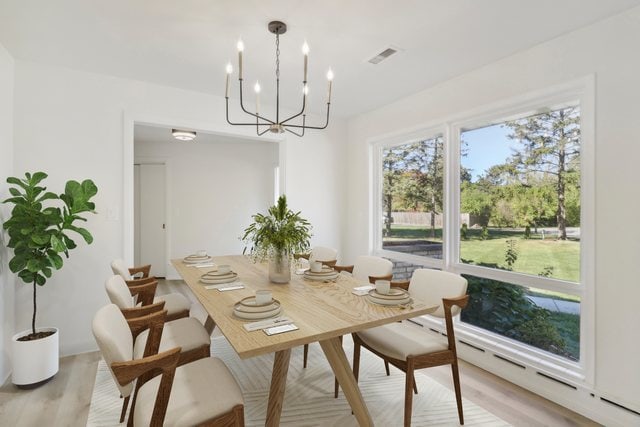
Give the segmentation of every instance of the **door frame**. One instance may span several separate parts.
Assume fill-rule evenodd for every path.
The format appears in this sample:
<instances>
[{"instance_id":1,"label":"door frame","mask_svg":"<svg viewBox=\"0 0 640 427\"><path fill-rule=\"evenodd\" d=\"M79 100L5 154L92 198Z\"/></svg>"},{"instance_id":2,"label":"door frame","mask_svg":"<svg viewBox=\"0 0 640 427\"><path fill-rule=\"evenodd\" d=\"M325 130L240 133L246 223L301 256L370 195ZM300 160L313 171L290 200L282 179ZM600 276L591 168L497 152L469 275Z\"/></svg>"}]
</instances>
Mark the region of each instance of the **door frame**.
<instances>
[{"instance_id":1,"label":"door frame","mask_svg":"<svg viewBox=\"0 0 640 427\"><path fill-rule=\"evenodd\" d=\"M274 188L274 194L286 194L286 149L287 139L282 136L265 135L260 137L249 133L244 129L231 128L227 125L221 125L203 121L195 121L187 119L157 116L123 110L123 156L122 160L123 174L123 197L122 201L123 211L122 217L123 221L123 244L122 257L127 265L133 265L134 257L134 161L134 125L144 125L167 128L184 128L193 130L197 132L212 134L236 139L240 142L245 141L258 141L273 142L278 144L278 189ZM165 248L168 264L170 260L170 233L166 233ZM170 163L164 158L166 169L165 180L170 176ZM170 192L167 188L167 204L170 199ZM165 222L169 230L171 224Z\"/></svg>"}]
</instances>

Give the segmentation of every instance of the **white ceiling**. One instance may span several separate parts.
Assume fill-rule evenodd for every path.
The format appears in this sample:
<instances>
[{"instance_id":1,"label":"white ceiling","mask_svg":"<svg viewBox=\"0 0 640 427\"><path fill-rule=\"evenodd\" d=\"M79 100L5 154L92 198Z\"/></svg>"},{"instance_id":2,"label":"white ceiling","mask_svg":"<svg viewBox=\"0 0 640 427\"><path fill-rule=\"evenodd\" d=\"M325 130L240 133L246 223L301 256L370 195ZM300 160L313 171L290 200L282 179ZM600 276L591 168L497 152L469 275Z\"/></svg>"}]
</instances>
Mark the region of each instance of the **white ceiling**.
<instances>
[{"instance_id":1,"label":"white ceiling","mask_svg":"<svg viewBox=\"0 0 640 427\"><path fill-rule=\"evenodd\" d=\"M333 114L345 117L371 110L519 51L640 4L640 0L394 0L120 0L0 0L0 41L16 58L139 80L220 95L224 94L224 67L229 59L237 70L236 40L241 36L245 44L245 88L253 104L252 86L258 78L263 88L262 102L274 101L275 39L266 29L268 21L277 19L287 22L290 30L281 37L281 105L296 109L301 101L302 62L301 45L306 38L311 49L309 60L310 104L317 113L325 107L326 71L331 65L335 73L332 106ZM366 61L390 45L404 49L376 67Z\"/></svg>"}]
</instances>

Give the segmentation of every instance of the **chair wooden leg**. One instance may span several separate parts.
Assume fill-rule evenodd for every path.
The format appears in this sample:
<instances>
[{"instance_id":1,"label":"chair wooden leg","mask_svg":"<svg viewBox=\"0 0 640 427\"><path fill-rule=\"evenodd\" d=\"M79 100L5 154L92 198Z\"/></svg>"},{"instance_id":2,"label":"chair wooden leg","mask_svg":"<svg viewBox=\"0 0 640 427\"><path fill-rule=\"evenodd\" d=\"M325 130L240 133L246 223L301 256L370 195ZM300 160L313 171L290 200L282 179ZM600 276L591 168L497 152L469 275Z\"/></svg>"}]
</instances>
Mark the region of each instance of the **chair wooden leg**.
<instances>
[{"instance_id":1,"label":"chair wooden leg","mask_svg":"<svg viewBox=\"0 0 640 427\"><path fill-rule=\"evenodd\" d=\"M387 377L388 376L390 376L390 370L388 361L384 360L385 369Z\"/></svg>"},{"instance_id":2,"label":"chair wooden leg","mask_svg":"<svg viewBox=\"0 0 640 427\"><path fill-rule=\"evenodd\" d=\"M411 427L412 410L413 388L414 379L413 364L411 361L408 361L407 368L405 376L405 396L404 419L404 427Z\"/></svg>"},{"instance_id":3,"label":"chair wooden leg","mask_svg":"<svg viewBox=\"0 0 640 427\"><path fill-rule=\"evenodd\" d=\"M461 388L460 383L458 366L457 359L455 359L452 364L452 374L454 383L454 387L455 391L460 425L464 425L464 420L462 403L461 396Z\"/></svg>"},{"instance_id":4,"label":"chair wooden leg","mask_svg":"<svg viewBox=\"0 0 640 427\"><path fill-rule=\"evenodd\" d=\"M339 383L337 377L334 377L334 398L338 398L339 392ZM341 345L343 341L343 336L340 336L339 339Z\"/></svg>"},{"instance_id":5,"label":"chair wooden leg","mask_svg":"<svg viewBox=\"0 0 640 427\"><path fill-rule=\"evenodd\" d=\"M309 345L307 344L304 345L303 356L303 368L306 368L307 366L308 355Z\"/></svg>"},{"instance_id":6,"label":"chair wooden leg","mask_svg":"<svg viewBox=\"0 0 640 427\"><path fill-rule=\"evenodd\" d=\"M417 384L415 378L415 374L413 377L413 386L414 394L418 394Z\"/></svg>"},{"instance_id":7,"label":"chair wooden leg","mask_svg":"<svg viewBox=\"0 0 640 427\"><path fill-rule=\"evenodd\" d=\"M359 367L360 357L361 347L359 343L354 339L354 343L353 364L353 371L356 382L358 382L359 376Z\"/></svg>"},{"instance_id":8,"label":"chair wooden leg","mask_svg":"<svg viewBox=\"0 0 640 427\"><path fill-rule=\"evenodd\" d=\"M124 399L119 422L122 423L124 422L125 417L129 402L130 396L128 396L124 398Z\"/></svg>"}]
</instances>

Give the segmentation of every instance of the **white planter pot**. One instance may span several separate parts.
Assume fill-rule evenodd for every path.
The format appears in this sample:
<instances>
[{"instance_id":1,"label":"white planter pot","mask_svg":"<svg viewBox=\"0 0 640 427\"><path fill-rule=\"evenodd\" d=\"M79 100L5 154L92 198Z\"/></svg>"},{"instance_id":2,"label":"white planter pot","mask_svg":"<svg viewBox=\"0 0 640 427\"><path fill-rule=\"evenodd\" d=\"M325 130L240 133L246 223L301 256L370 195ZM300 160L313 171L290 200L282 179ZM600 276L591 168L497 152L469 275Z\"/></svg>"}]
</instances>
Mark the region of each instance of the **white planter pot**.
<instances>
[{"instance_id":1,"label":"white planter pot","mask_svg":"<svg viewBox=\"0 0 640 427\"><path fill-rule=\"evenodd\" d=\"M52 335L42 339L30 341L18 341L18 338L32 333L30 329L16 334L12 337L12 383L18 386L25 386L36 385L51 378L58 372L59 366L59 333L57 328L39 328L37 332L55 331Z\"/></svg>"}]
</instances>

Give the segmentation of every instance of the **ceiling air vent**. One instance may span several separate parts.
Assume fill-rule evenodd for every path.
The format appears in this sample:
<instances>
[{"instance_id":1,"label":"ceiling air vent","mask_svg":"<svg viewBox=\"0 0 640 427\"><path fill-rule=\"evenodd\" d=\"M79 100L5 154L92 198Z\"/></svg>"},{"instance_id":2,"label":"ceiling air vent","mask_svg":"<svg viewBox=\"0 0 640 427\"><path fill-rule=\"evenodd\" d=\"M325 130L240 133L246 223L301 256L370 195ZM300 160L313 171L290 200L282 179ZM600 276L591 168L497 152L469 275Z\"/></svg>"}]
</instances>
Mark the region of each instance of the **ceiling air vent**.
<instances>
[{"instance_id":1,"label":"ceiling air vent","mask_svg":"<svg viewBox=\"0 0 640 427\"><path fill-rule=\"evenodd\" d=\"M398 49L390 47L389 47L367 61L370 63L374 64L378 64L389 57L398 52Z\"/></svg>"}]
</instances>

